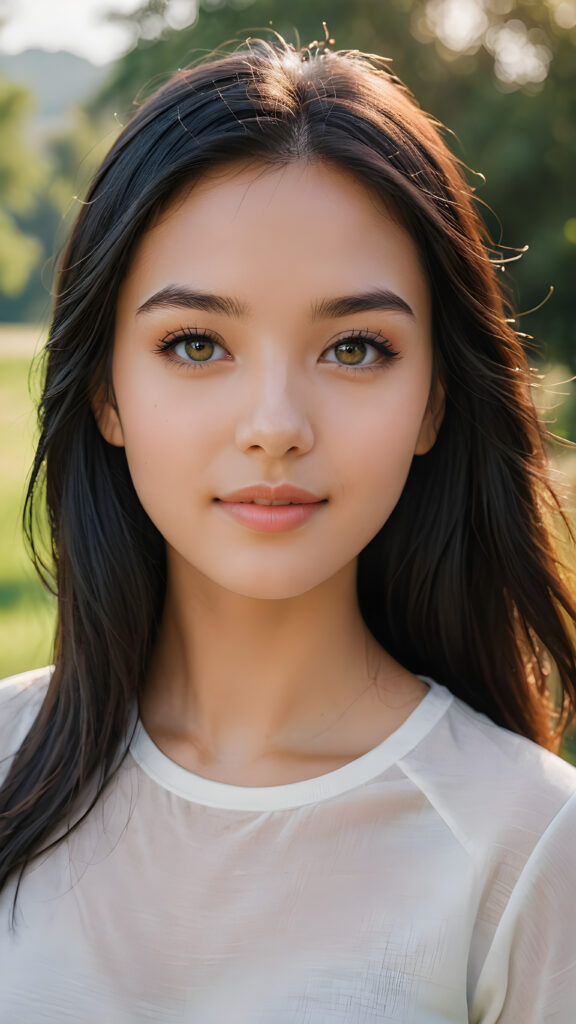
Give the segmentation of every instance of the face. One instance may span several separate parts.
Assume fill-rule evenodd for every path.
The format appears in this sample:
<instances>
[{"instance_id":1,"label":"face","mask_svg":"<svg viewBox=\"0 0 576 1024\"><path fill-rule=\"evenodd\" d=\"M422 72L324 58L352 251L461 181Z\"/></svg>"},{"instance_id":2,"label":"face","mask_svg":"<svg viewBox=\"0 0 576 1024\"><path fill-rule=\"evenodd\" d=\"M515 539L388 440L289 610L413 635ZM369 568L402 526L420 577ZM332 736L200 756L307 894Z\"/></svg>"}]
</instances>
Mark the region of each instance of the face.
<instances>
[{"instance_id":1,"label":"face","mask_svg":"<svg viewBox=\"0 0 576 1024\"><path fill-rule=\"evenodd\" d=\"M169 568L200 574L222 587L246 596L265 598L295 597L326 581L350 565L386 521L401 495L413 458L431 448L437 433L441 395L431 394L432 364L430 294L415 246L408 234L358 181L344 171L318 163L297 163L274 169L239 164L212 172L175 201L142 239L119 295L112 372L114 399L96 409L101 432L109 443L124 446L135 489L145 510L166 540ZM285 486L309 491L306 504L298 494L278 496L284 508L263 508L250 492L238 503L229 498L235 491L258 485Z\"/></svg>"}]
</instances>

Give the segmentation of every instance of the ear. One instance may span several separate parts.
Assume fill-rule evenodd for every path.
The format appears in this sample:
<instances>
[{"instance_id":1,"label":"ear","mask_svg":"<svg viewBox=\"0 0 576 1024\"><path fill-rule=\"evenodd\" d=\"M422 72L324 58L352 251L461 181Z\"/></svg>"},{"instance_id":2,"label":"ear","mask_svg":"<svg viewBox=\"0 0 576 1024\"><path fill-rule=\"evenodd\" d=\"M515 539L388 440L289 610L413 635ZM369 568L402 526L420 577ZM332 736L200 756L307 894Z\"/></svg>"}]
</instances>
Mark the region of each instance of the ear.
<instances>
[{"instance_id":1,"label":"ear","mask_svg":"<svg viewBox=\"0 0 576 1024\"><path fill-rule=\"evenodd\" d=\"M427 407L419 433L415 450L415 455L422 455L430 451L436 441L444 417L445 407L445 390L439 378L436 378L431 390Z\"/></svg>"},{"instance_id":2,"label":"ear","mask_svg":"<svg viewBox=\"0 0 576 1024\"><path fill-rule=\"evenodd\" d=\"M114 395L112 391L105 382L101 382L91 401L92 410L101 435L109 444L120 447L124 446L123 431Z\"/></svg>"}]
</instances>

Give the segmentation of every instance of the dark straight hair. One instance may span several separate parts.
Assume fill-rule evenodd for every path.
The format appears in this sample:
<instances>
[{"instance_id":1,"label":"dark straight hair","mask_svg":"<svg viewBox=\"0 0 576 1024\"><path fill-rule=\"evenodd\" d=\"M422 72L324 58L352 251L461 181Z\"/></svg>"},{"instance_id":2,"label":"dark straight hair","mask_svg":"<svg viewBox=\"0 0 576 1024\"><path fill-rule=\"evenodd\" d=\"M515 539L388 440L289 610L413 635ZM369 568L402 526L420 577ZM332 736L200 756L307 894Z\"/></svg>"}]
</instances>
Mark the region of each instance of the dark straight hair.
<instances>
[{"instance_id":1,"label":"dark straight hair","mask_svg":"<svg viewBox=\"0 0 576 1024\"><path fill-rule=\"evenodd\" d=\"M418 247L432 293L435 365L446 392L446 411L437 441L429 453L415 458L401 500L385 525L358 557L358 597L366 624L384 648L411 671L428 674L500 725L557 751L562 729L576 705L574 626L576 607L562 575L550 525L563 514L549 483L545 451L546 434L535 413L526 358L500 287L494 259L459 161L448 151L439 128L378 56L314 46L299 51L279 39L249 40L234 52L181 71L143 105L115 142L93 180L63 256L46 355L45 385L40 407L41 432L27 496L25 522L37 566L57 591L59 612L54 671L41 710L12 763L0 792L0 888L36 854L54 844L88 790L94 803L125 755L131 717L143 684L166 592L164 542L135 495L123 450L107 444L100 434L90 404L99 388L109 388L117 293L141 237L175 195L212 167L240 160L266 166L317 160L344 169L393 210ZM38 502L48 504L50 557L44 557L34 527ZM559 694L554 706L548 699L548 658L556 664Z\"/></svg>"}]
</instances>

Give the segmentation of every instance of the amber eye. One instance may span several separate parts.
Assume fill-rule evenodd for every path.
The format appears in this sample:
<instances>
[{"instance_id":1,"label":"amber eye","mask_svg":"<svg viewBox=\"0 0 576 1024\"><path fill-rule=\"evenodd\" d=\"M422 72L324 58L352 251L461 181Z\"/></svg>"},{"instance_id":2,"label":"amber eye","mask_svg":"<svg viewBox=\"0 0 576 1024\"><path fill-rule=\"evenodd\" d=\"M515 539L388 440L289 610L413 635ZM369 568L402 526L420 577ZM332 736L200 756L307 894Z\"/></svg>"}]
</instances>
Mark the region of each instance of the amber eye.
<instances>
[{"instance_id":1,"label":"amber eye","mask_svg":"<svg viewBox=\"0 0 576 1024\"><path fill-rule=\"evenodd\" d=\"M208 360L213 355L215 344L208 339L197 338L187 340L183 345L186 355L192 360L196 362L200 362Z\"/></svg>"},{"instance_id":2,"label":"amber eye","mask_svg":"<svg viewBox=\"0 0 576 1024\"><path fill-rule=\"evenodd\" d=\"M348 340L337 345L334 350L340 358L340 361L348 365L355 365L361 362L365 356L367 347L365 343L361 341Z\"/></svg>"}]
</instances>

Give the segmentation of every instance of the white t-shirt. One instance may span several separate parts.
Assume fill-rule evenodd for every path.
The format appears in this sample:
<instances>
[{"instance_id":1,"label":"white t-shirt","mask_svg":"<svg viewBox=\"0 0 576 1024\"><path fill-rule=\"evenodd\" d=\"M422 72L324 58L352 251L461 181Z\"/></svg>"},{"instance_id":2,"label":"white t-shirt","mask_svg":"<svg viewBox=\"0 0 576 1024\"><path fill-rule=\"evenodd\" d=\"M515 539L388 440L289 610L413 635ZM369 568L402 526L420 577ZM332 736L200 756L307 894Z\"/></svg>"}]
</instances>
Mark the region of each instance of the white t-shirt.
<instances>
[{"instance_id":1,"label":"white t-shirt","mask_svg":"<svg viewBox=\"0 0 576 1024\"><path fill-rule=\"evenodd\" d=\"M20 887L14 931L9 926L15 882L0 895L0 1024L182 1024L574 1024L576 1020L576 769L538 746L493 723L427 678L430 691L399 729L362 757L317 778L271 787L241 787L205 779L173 763L156 747L139 722L129 754L111 786L75 834L30 866ZM7 680L0 687L0 757L14 753L40 707L50 671L42 670Z\"/></svg>"}]
</instances>

